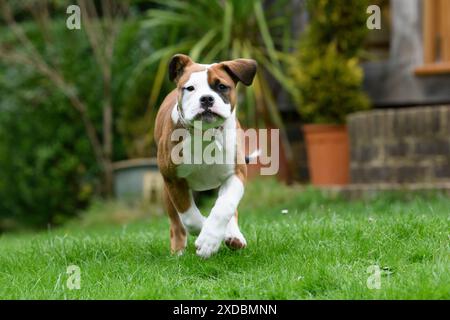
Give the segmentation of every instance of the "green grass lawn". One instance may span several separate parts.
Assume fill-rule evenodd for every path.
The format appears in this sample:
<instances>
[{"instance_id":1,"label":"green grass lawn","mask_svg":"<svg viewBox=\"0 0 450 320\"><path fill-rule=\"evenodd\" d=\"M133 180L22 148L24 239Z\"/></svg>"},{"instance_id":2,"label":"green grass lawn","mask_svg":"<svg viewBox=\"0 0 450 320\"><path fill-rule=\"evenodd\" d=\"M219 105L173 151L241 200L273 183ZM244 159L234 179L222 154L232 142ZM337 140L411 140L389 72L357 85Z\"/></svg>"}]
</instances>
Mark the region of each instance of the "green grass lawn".
<instances>
[{"instance_id":1,"label":"green grass lawn","mask_svg":"<svg viewBox=\"0 0 450 320\"><path fill-rule=\"evenodd\" d=\"M0 237L0 298L5 299L270 299L450 299L449 225L450 219L450 199L437 195L423 197L415 195L383 195L369 201L352 202L327 198L311 188L303 192L271 182L249 184L240 209L240 223L249 247L236 253L223 246L217 255L208 260L202 260L195 255L194 238L190 238L188 250L182 257L170 256L167 218L158 216L121 225L106 222L88 225L75 222L61 228L38 233L7 234ZM66 268L72 264L81 267L81 289L69 290L66 286L67 279ZM382 269L380 289L369 289L366 284L370 274L366 270L372 265L377 265Z\"/></svg>"}]
</instances>

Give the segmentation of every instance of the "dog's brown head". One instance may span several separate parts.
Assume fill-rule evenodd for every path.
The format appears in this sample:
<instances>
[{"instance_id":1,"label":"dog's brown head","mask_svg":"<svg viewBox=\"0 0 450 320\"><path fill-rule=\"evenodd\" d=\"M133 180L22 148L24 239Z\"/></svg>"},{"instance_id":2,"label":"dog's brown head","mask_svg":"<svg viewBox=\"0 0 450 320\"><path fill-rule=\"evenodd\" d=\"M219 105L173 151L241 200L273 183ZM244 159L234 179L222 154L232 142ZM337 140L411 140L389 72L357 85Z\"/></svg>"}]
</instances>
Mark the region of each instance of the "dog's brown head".
<instances>
[{"instance_id":1,"label":"dog's brown head","mask_svg":"<svg viewBox=\"0 0 450 320\"><path fill-rule=\"evenodd\" d=\"M220 126L233 112L236 105L237 94L236 93L236 86L239 81L247 86L251 85L256 72L257 65L256 61L249 59L238 59L216 63L209 65L195 63L190 57L182 54L178 54L173 56L169 64L169 78L177 84L178 92L178 103L185 121L191 123L195 121L201 121L211 127Z\"/></svg>"}]
</instances>

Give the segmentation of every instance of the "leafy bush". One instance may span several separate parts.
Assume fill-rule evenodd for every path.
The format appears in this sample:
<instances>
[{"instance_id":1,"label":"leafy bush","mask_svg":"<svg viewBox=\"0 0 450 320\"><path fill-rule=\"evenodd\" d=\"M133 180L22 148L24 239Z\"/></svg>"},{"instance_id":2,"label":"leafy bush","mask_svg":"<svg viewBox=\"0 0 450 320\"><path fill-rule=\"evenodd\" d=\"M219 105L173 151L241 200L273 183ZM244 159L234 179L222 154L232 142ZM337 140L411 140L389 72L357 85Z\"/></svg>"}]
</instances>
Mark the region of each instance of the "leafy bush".
<instances>
[{"instance_id":1,"label":"leafy bush","mask_svg":"<svg viewBox=\"0 0 450 320\"><path fill-rule=\"evenodd\" d=\"M32 1L21 3L9 2L1 21L8 27L14 18L31 42L32 47L20 40L16 33L7 27L2 28L0 34L0 53L5 60L0 61L0 163L0 230L11 224L22 223L41 226L50 223L59 223L85 206L93 196L105 190L105 162L99 161L98 154L104 152L108 161L152 154L148 142L153 123L150 105L160 103L158 99L152 99L151 89L158 85L163 92L168 92L172 86L164 76L162 83L155 78L163 62L148 64L140 63L166 45L167 38L164 30L141 30L141 10L139 1L132 4L124 21L118 13L118 28L114 42L112 59L105 62L111 68L112 80L106 84L105 67L98 60L98 51L87 37L89 30L104 30L103 26L108 25L102 17L110 1L96 4L100 19L92 19L90 28L83 24L82 30L68 30L65 25L67 1ZM110 136L114 144L109 150L113 150L112 156L106 154L106 133L110 127L104 122L107 103L113 110L111 117L114 131ZM82 112L75 111L74 96L82 103ZM99 47L107 45L102 33L100 40L96 42ZM46 71L54 69L59 82ZM97 137L97 143L92 143L92 136ZM156 6L144 4L145 9ZM45 62L36 65L37 60ZM86 117L89 121L87 130Z\"/></svg>"},{"instance_id":2,"label":"leafy bush","mask_svg":"<svg viewBox=\"0 0 450 320\"><path fill-rule=\"evenodd\" d=\"M163 63L152 59L152 63L148 63L148 58L153 56L154 52L166 45L166 31L156 29L151 32L140 27L140 20L136 20L124 25L117 39L115 49L113 70L114 100L118 114L117 129L123 142L124 151L129 158L154 156L156 151L152 149L152 138L154 119L157 110L156 106L160 105L164 97L174 88L167 76L167 61ZM161 93L155 97L152 93L155 87L159 88ZM159 72L162 68L163 73Z\"/></svg>"},{"instance_id":3,"label":"leafy bush","mask_svg":"<svg viewBox=\"0 0 450 320\"><path fill-rule=\"evenodd\" d=\"M362 71L358 64L358 58L353 58L347 59L338 53L335 45L330 45L322 57L310 60L307 66L303 66L303 70L293 69L293 75L297 82L301 93L300 107L300 111L303 121L315 123L345 123L345 119L346 115L355 111L365 109L369 106L367 98L361 91L361 86L363 75Z\"/></svg>"},{"instance_id":4,"label":"leafy bush","mask_svg":"<svg viewBox=\"0 0 450 320\"><path fill-rule=\"evenodd\" d=\"M363 73L358 63L358 57L361 51L366 32L366 15L367 1L354 0L343 3L331 0L321 0L319 1L308 1L307 6L311 19L308 27L301 39L298 50L290 60L290 68L292 77L297 89L295 94L298 110L304 122L317 123L344 123L347 114L369 108L369 100L361 90L363 77Z\"/></svg>"},{"instance_id":5,"label":"leafy bush","mask_svg":"<svg viewBox=\"0 0 450 320\"><path fill-rule=\"evenodd\" d=\"M36 70L26 64L22 65L10 64L0 61L0 171L0 230L19 224L38 226L44 226L48 223L59 224L86 206L99 189L101 172L96 161L79 113L74 110L67 98L46 78L36 73ZM33 44L46 60L54 63L79 96L86 102L89 116L92 120L98 133L102 131L102 82L100 70L93 57L92 50L84 32L67 30L63 19L53 19L46 35L52 38L51 45L47 45L39 26L27 21L20 23ZM113 100L116 116L121 124L126 116L135 112L141 117L145 110L138 113L137 109L147 105L151 77L130 81L131 71L150 50L138 35L138 22L131 22L125 24L118 37L113 64ZM113 159L125 159L126 139L121 139L122 135L116 135ZM16 48L21 48L5 27L0 34L0 44ZM131 126L123 128L122 133L128 132ZM122 128L116 123L115 131Z\"/></svg>"},{"instance_id":6,"label":"leafy bush","mask_svg":"<svg viewBox=\"0 0 450 320\"><path fill-rule=\"evenodd\" d=\"M358 56L361 52L363 43L367 34L366 20L368 16L366 10L369 4L369 0L351 0L343 2L332 0L307 0L307 8L310 18L310 22L308 30L305 36L305 41L309 47L315 47L319 52L324 52L330 43L335 43L338 52L347 58Z\"/></svg>"},{"instance_id":7,"label":"leafy bush","mask_svg":"<svg viewBox=\"0 0 450 320\"><path fill-rule=\"evenodd\" d=\"M66 98L46 79L36 74L32 68L26 65L1 64L0 93L2 97L0 104L0 229L23 224L37 226L44 226L48 223L56 224L60 223L86 205L96 189L98 169L78 113L70 105ZM51 27L55 45L51 48L43 48L43 40L37 26L31 23L24 25L27 34L39 50L49 59L56 59L64 75L83 92L91 107L89 111L99 125L100 115L94 106L100 102L98 98L101 93L101 84L98 80L98 74L91 60L85 58L87 44L81 33L64 33L64 21L58 21ZM6 31L2 36L2 42L16 45ZM5 220L10 222L5 226Z\"/></svg>"},{"instance_id":8,"label":"leafy bush","mask_svg":"<svg viewBox=\"0 0 450 320\"><path fill-rule=\"evenodd\" d=\"M96 175L89 143L78 137L83 136L83 130L80 125L67 126L63 124L80 122L77 115L65 106L65 101L59 97L52 97L47 87L48 101L34 106L24 98L24 107L1 110L0 121L0 218L12 219L21 224L35 225L56 224L63 222L65 218L74 214L79 209L85 206L93 193Z\"/></svg>"}]
</instances>

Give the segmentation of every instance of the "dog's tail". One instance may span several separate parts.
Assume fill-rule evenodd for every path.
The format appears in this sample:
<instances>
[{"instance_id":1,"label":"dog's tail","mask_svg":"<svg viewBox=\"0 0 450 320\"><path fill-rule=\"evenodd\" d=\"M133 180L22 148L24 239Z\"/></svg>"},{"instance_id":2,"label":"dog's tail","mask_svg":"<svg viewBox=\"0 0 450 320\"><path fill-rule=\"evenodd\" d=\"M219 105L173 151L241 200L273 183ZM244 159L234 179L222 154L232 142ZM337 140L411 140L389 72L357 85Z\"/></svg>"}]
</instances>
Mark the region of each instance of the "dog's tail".
<instances>
[{"instance_id":1,"label":"dog's tail","mask_svg":"<svg viewBox=\"0 0 450 320\"><path fill-rule=\"evenodd\" d=\"M259 157L261 153L261 150L259 149L257 149L249 155L247 156L245 156L245 160L246 164L249 164L252 159L255 159Z\"/></svg>"}]
</instances>

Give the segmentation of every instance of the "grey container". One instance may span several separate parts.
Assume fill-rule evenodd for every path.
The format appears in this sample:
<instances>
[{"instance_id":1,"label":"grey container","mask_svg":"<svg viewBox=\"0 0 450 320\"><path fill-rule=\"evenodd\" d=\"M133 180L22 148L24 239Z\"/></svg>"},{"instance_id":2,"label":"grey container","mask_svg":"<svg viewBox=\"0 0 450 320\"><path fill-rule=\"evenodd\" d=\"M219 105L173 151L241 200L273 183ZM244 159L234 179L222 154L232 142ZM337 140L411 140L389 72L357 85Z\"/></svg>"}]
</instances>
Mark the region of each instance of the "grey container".
<instances>
[{"instance_id":1,"label":"grey container","mask_svg":"<svg viewBox=\"0 0 450 320\"><path fill-rule=\"evenodd\" d=\"M120 200L131 201L160 202L161 197L161 193L163 186L163 182L161 174L159 172L155 158L144 158L142 159L134 159L116 162L113 164L114 180L114 191L116 198Z\"/></svg>"}]
</instances>

